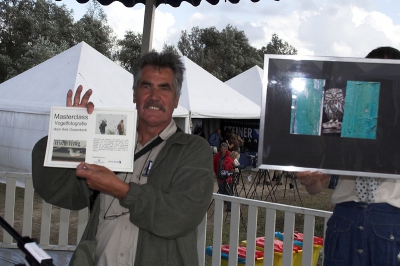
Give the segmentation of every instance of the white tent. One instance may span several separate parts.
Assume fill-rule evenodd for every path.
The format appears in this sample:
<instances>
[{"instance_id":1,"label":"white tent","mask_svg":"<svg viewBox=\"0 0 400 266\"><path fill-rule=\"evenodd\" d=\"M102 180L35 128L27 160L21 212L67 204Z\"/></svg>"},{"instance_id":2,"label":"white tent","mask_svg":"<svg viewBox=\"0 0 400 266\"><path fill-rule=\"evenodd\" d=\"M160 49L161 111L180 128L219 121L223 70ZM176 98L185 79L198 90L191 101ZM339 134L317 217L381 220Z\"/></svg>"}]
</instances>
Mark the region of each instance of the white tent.
<instances>
[{"instance_id":1,"label":"white tent","mask_svg":"<svg viewBox=\"0 0 400 266\"><path fill-rule=\"evenodd\" d=\"M228 85L236 91L245 96L256 104L261 107L262 103L262 92L263 84L262 86L263 75L263 71L259 66L255 66L225 82Z\"/></svg>"},{"instance_id":2,"label":"white tent","mask_svg":"<svg viewBox=\"0 0 400 266\"><path fill-rule=\"evenodd\" d=\"M136 108L132 102L132 88L133 78L131 74L98 52L87 44L83 42L5 82L0 85L0 149L0 172L13 173L31 173L31 150L37 141L48 133L49 113L51 106L65 106L66 93L70 89L76 90L79 85L83 85L84 90L93 89L91 99L98 108ZM190 131L189 118L240 119L260 119L260 107L216 78L186 57L181 57L186 69L179 106L174 112L173 116L178 125L186 132Z\"/></svg>"},{"instance_id":3,"label":"white tent","mask_svg":"<svg viewBox=\"0 0 400 266\"><path fill-rule=\"evenodd\" d=\"M130 73L83 42L9 80L0 84L0 172L31 173L31 150L37 141L48 133L49 114L51 106L65 106L66 93L70 89L76 90L78 85L82 85L85 91L90 88L94 91L91 98L97 108L115 108L134 109L132 89L133 77ZM173 115L179 126L183 126L185 131L189 133L188 111L180 105L175 111Z\"/></svg>"},{"instance_id":4,"label":"white tent","mask_svg":"<svg viewBox=\"0 0 400 266\"><path fill-rule=\"evenodd\" d=\"M259 106L218 79L202 68L186 57L182 57L186 70L182 90L182 94L180 100L180 104L190 112L192 118L208 118L241 119L259 119L261 110Z\"/></svg>"}]
</instances>

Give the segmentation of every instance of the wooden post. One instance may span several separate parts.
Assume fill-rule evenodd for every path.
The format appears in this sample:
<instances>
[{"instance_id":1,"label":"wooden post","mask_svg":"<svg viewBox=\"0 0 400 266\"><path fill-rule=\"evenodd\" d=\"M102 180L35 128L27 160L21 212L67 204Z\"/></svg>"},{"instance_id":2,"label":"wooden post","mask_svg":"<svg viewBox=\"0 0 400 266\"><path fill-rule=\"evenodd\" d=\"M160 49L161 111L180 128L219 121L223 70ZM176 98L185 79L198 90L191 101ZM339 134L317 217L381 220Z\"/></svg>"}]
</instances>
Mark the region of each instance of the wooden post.
<instances>
[{"instance_id":1,"label":"wooden post","mask_svg":"<svg viewBox=\"0 0 400 266\"><path fill-rule=\"evenodd\" d=\"M142 39L141 54L142 56L152 50L153 29L154 27L154 19L156 4L156 0L147 0L146 3L145 7L144 22L143 28Z\"/></svg>"}]
</instances>

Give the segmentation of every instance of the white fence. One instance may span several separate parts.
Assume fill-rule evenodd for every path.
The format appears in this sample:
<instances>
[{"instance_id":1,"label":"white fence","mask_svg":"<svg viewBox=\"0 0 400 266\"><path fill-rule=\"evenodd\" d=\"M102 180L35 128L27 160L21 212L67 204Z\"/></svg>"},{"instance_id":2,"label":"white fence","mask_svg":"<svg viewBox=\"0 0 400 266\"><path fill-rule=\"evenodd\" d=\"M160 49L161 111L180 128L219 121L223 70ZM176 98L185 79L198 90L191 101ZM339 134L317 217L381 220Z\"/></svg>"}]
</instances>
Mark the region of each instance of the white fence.
<instances>
[{"instance_id":1,"label":"white fence","mask_svg":"<svg viewBox=\"0 0 400 266\"><path fill-rule=\"evenodd\" d=\"M324 229L331 212L322 211L237 197L231 197L218 194L214 194L213 224L212 234L213 238L212 247L219 247L223 244L230 244L229 257L229 266L237 265L238 253L237 246L243 239L239 239L239 229L245 225L247 254L245 266L255 265L256 233L259 226L265 227L265 243L263 265L273 265L274 259L274 242L277 211L284 211L284 248L282 256L282 265L292 265L293 261L292 249L295 220L296 214L304 216L304 238L302 256L302 265L312 265L313 253L313 240L316 217L321 217L324 221ZM70 210L60 209L60 220L52 223L52 206L42 201L39 245L44 249L53 250L74 250L82 235L88 218L88 210L84 209L78 212L76 236L76 244L68 244L70 216ZM34 191L31 178L27 176L25 181L22 229L21 236L32 236L33 206ZM16 188L16 178L8 176L6 180L4 218L10 225L14 226L14 219ZM199 266L204 266L206 262L206 235L211 230L207 228L207 214L198 228L198 238ZM17 248L15 241L8 233L3 232L3 237L0 247L5 248ZM221 265L221 248L213 248L212 266ZM229 221L229 243L222 243L222 236L224 220ZM50 233L53 226L57 226L59 231L57 243L50 243ZM224 203L227 199L232 202L231 213L224 212ZM265 214L263 225L257 224L259 213ZM246 224L243 226L243 212L244 208L247 213Z\"/></svg>"}]
</instances>

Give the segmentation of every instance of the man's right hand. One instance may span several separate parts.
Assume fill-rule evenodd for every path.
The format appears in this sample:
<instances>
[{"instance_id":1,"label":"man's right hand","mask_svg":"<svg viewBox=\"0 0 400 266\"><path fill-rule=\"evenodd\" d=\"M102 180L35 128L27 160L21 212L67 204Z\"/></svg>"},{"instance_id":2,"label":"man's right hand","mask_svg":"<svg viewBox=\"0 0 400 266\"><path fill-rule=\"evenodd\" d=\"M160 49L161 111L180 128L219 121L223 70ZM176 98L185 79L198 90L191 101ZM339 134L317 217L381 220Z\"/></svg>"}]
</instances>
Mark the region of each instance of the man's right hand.
<instances>
[{"instance_id":1,"label":"man's right hand","mask_svg":"<svg viewBox=\"0 0 400 266\"><path fill-rule=\"evenodd\" d=\"M74 97L72 97L73 95L73 91L71 90L68 91L66 101L66 106L69 107L82 107L87 108L87 112L90 114L93 112L94 108L94 104L91 102L89 102L89 99L92 93L92 90L90 89L86 91L81 100L81 95L83 88L80 84L75 93Z\"/></svg>"}]
</instances>

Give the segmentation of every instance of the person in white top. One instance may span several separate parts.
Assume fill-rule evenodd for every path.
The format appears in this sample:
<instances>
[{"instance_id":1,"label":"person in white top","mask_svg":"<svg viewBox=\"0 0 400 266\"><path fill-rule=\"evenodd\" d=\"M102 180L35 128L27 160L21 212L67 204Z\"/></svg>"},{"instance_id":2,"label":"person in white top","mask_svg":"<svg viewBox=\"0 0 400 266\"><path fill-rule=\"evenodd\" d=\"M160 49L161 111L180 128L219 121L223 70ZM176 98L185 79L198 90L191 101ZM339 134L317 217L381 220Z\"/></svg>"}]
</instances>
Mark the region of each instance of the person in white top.
<instances>
[{"instance_id":1,"label":"person in white top","mask_svg":"<svg viewBox=\"0 0 400 266\"><path fill-rule=\"evenodd\" d=\"M341 176L332 196L332 201L335 205L332 217L328 220L324 248L324 266L369 265L400 265L400 179L395 179L368 177ZM319 172L307 172L296 173L296 177L304 184L307 191L311 194L318 194L328 184L330 176ZM380 47L368 53L367 58L400 59L400 51L391 47Z\"/></svg>"}]
</instances>

